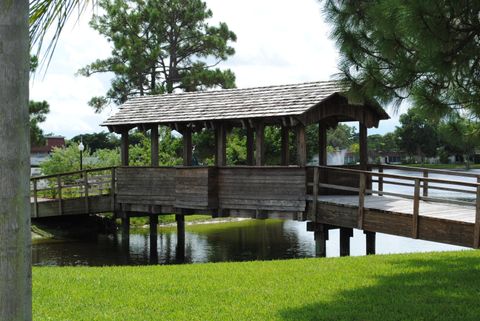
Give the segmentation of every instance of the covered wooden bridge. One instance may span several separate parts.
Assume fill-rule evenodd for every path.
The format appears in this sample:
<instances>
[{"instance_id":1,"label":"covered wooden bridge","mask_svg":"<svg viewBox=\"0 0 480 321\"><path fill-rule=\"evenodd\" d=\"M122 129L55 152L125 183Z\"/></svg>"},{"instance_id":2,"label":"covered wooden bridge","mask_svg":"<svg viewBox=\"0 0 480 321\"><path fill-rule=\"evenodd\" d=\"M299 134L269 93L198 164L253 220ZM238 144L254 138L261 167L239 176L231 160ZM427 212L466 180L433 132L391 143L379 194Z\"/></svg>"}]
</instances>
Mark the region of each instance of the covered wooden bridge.
<instances>
[{"instance_id":1,"label":"covered wooden bridge","mask_svg":"<svg viewBox=\"0 0 480 321\"><path fill-rule=\"evenodd\" d=\"M422 177L414 177L385 174L382 167L374 169L367 160L367 128L378 126L380 120L390 118L376 102L352 102L340 83L331 81L280 86L147 96L134 98L126 102L115 115L109 118L103 125L121 135L121 167L100 170L108 187L94 196L91 189L95 184L95 176L86 171L81 174L81 196L62 200L62 177L57 176L57 199L39 201L37 179L33 183L33 214L38 216L74 214L113 211L123 220L124 232L128 235L129 217L134 216L150 216L152 239L156 237L158 215L175 213L180 236L184 234L184 215L207 212L213 216L234 216L258 218L279 217L309 221L308 229L315 232L318 254L325 255L325 245L329 229L340 228L342 256L349 254L349 240L353 228L363 229L367 235L367 253L375 253L375 231L467 246L478 247L479 226L477 197L480 184L476 182L440 181L428 177L428 172ZM357 121L359 126L360 164L355 166L327 167L326 132L340 122ZM183 135L183 166L171 167L159 166L159 126L168 126ZM129 167L129 131L134 128L151 132L151 167ZM192 133L206 130L215 131L215 166L192 166ZM233 127L242 127L246 133L247 166L233 166L227 163L226 151L227 135ZM281 165L265 164L265 126L277 126L281 128ZM428 189L440 188L473 191L476 198L472 201L455 201L457 206L428 196ZM306 126L318 126L318 166L307 166ZM392 193L382 187L388 184L398 184L412 187L412 191L407 194ZM292 164L289 152L289 134L292 130L295 134L296 164ZM422 216L421 209L427 209L426 202L441 202L441 207L430 207L428 215ZM465 217L434 214L458 210L459 205ZM399 204L398 198L405 201L398 207L388 205Z\"/></svg>"}]
</instances>

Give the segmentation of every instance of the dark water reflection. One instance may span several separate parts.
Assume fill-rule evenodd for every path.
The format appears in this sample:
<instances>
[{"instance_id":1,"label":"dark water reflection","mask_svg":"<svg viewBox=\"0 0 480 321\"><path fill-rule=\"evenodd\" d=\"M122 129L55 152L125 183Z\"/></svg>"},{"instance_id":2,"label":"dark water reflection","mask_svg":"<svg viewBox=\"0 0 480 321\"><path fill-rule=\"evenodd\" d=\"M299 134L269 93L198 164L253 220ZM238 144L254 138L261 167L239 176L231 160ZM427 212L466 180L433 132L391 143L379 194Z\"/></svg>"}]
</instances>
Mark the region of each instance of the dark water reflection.
<instances>
[{"instance_id":1,"label":"dark water reflection","mask_svg":"<svg viewBox=\"0 0 480 321\"><path fill-rule=\"evenodd\" d=\"M187 226L186 230L184 251L179 250L177 246L177 237L175 229L160 229L158 234L156 251L151 247L148 233L144 231L138 231L131 233L128 245L122 242L121 235L113 236L99 236L97 240L77 242L46 242L33 244L33 265L86 265L90 266L123 265L170 264L212 262L264 260L315 257L315 244L313 238L313 233L306 231L305 222L270 220L255 220L238 223L216 224L197 226ZM377 234L377 253L394 253L450 250L463 249L459 247L381 234ZM351 241L351 255L365 255L365 237L361 231L355 231L354 236ZM327 244L327 256L339 256L339 241L338 231L330 231L330 238Z\"/></svg>"}]
</instances>

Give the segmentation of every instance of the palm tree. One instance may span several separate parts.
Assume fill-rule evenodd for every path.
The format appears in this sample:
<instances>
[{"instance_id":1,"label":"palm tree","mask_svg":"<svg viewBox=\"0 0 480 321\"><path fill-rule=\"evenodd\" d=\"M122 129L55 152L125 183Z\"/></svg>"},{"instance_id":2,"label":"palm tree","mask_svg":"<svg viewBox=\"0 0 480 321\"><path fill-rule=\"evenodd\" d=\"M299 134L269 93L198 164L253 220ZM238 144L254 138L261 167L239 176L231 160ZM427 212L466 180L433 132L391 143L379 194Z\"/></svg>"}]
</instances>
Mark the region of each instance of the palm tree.
<instances>
[{"instance_id":1,"label":"palm tree","mask_svg":"<svg viewBox=\"0 0 480 321\"><path fill-rule=\"evenodd\" d=\"M41 52L47 32L50 27L54 28L53 36L48 42L45 52L46 61L49 61L64 25L76 8L80 14L89 2L94 4L94 0L31 0L29 9L29 0L0 0L0 320L32 320L31 285L31 252L29 179L30 175L29 156L30 152L29 143L28 89L29 69L29 37L38 48L37 52Z\"/></svg>"}]
</instances>

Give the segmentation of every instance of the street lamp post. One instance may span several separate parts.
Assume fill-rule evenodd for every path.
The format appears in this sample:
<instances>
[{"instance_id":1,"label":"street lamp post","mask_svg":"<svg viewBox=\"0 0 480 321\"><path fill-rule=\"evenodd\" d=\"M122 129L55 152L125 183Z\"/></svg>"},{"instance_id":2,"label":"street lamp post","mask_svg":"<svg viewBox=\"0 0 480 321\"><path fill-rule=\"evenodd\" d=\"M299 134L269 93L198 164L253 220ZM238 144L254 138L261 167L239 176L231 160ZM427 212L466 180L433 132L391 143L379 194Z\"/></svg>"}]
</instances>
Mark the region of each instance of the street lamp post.
<instances>
[{"instance_id":1,"label":"street lamp post","mask_svg":"<svg viewBox=\"0 0 480 321\"><path fill-rule=\"evenodd\" d=\"M85 145L84 147L82 140L78 146L78 149L80 153L80 171L84 170L83 169L82 166L83 168L83 152L85 148Z\"/></svg>"}]
</instances>

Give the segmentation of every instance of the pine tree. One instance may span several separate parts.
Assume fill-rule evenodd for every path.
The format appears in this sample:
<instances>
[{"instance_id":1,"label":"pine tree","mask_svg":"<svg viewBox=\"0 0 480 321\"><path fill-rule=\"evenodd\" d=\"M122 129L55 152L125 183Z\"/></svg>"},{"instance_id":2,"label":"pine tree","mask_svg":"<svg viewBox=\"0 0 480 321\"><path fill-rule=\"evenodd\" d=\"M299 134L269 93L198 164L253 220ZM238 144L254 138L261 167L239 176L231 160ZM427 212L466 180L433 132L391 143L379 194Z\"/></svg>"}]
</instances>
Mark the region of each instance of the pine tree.
<instances>
[{"instance_id":1,"label":"pine tree","mask_svg":"<svg viewBox=\"0 0 480 321\"><path fill-rule=\"evenodd\" d=\"M90 76L95 73L113 72L115 76L110 89L105 96L92 98L90 104L96 111L100 111L109 103L121 104L130 97L134 96L172 92L176 90L192 91L215 87L230 88L235 87L235 75L229 70L221 70L214 67L235 53L229 42L236 41L236 36L224 22L216 26L208 25L207 21L213 14L202 0L159 0L155 1L135 0L124 1L116 0L103 0L98 3L105 13L92 19L91 26L110 41L113 47L111 58L99 60L79 70L79 75Z\"/></svg>"},{"instance_id":2,"label":"pine tree","mask_svg":"<svg viewBox=\"0 0 480 321\"><path fill-rule=\"evenodd\" d=\"M466 110L477 116L480 115L480 41L480 2L475 0L381 0L377 1L355 0L325 0L324 7L327 19L333 26L332 38L336 40L341 53L340 68L342 72L342 77L350 81L354 89L354 95L374 97L384 103L394 102L399 103L408 98L417 106L429 112L431 117L439 118L453 111L461 109Z\"/></svg>"}]
</instances>

